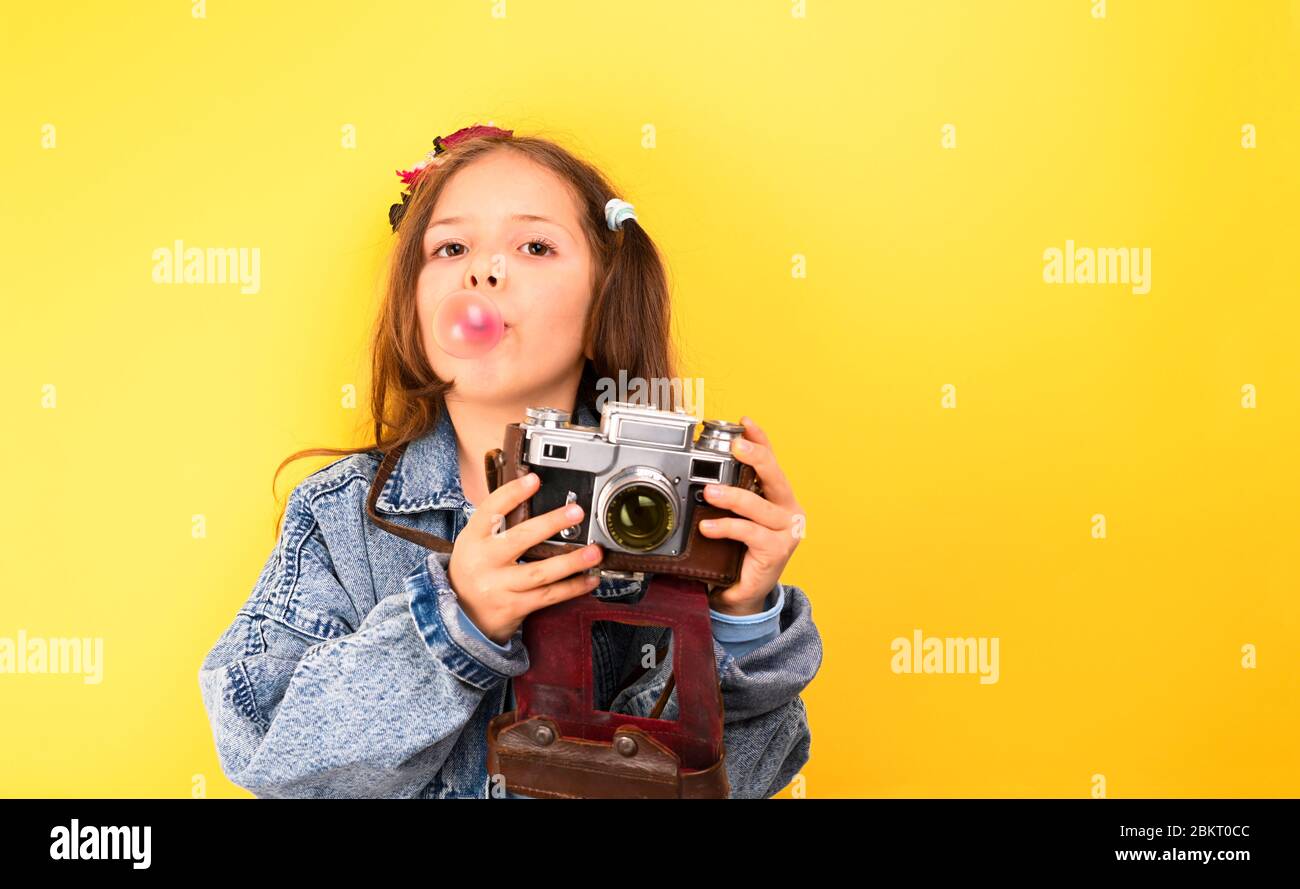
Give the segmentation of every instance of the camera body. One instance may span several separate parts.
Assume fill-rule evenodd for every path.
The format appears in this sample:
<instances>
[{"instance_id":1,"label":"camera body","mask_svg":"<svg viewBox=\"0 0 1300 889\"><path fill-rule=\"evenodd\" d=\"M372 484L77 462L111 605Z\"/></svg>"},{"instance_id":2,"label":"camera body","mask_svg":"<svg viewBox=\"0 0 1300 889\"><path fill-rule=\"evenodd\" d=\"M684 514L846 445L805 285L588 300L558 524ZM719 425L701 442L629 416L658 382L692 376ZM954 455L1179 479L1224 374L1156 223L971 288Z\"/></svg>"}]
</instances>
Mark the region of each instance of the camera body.
<instances>
[{"instance_id":1,"label":"camera body","mask_svg":"<svg viewBox=\"0 0 1300 889\"><path fill-rule=\"evenodd\" d=\"M731 443L745 432L742 425L718 420L705 420L697 440L694 434L702 420L681 410L669 410L610 400L601 407L600 427L574 426L567 411L546 407L527 408L525 421L507 426L505 448L488 454L487 467L490 489L532 470L542 481L536 494L506 517L506 527L573 502L583 506L584 518L526 553L540 558L592 543L600 544L606 553L602 573L615 575L658 571L720 584L734 582L745 547L736 540L703 537L698 528L699 520L735 515L709 504L702 493L706 484L738 485L759 492L761 488L752 467L731 455Z\"/></svg>"}]
</instances>

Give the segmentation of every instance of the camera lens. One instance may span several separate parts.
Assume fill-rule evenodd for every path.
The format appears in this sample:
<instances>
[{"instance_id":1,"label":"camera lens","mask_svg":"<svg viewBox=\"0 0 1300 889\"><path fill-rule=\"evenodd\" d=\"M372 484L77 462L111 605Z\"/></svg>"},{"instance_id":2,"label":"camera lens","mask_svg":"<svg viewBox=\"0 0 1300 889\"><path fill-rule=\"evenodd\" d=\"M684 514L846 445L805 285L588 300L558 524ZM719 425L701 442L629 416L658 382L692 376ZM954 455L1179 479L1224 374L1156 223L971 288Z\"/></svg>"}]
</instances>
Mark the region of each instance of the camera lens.
<instances>
[{"instance_id":1,"label":"camera lens","mask_svg":"<svg viewBox=\"0 0 1300 889\"><path fill-rule=\"evenodd\" d=\"M629 550L648 551L657 547L670 535L674 527L674 511L667 497L656 488L649 485L636 483L622 488L611 497L607 505L604 518L607 534L621 546Z\"/></svg>"}]
</instances>

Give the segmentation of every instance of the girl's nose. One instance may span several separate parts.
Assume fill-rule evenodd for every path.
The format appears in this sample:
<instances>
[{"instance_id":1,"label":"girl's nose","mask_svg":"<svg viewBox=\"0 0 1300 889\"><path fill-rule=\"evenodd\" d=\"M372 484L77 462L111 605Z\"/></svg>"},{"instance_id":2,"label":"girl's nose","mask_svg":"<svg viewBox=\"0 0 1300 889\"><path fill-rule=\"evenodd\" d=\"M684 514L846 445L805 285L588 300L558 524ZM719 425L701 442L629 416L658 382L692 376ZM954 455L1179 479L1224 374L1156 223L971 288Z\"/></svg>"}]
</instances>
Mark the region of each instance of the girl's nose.
<instances>
[{"instance_id":1,"label":"girl's nose","mask_svg":"<svg viewBox=\"0 0 1300 889\"><path fill-rule=\"evenodd\" d=\"M491 258L472 264L467 273L465 284L466 288L476 288L482 283L493 289L499 288L504 282L506 272L504 254L494 254Z\"/></svg>"}]
</instances>

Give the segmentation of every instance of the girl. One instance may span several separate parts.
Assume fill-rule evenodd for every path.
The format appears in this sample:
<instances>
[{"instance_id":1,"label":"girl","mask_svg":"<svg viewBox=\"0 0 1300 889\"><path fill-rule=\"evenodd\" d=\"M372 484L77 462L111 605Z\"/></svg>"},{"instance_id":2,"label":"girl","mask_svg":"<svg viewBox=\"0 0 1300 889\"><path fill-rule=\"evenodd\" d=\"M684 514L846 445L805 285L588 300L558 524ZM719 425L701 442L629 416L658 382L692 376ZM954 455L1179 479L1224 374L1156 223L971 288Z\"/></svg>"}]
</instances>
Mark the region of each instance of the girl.
<instances>
[{"instance_id":1,"label":"girl","mask_svg":"<svg viewBox=\"0 0 1300 889\"><path fill-rule=\"evenodd\" d=\"M478 125L437 140L429 161L402 177L412 187L389 215L398 239L372 345L374 444L358 449L312 449L289 456L347 455L298 483L287 500L277 542L246 602L203 661L198 680L225 776L260 797L485 797L494 789L485 766L488 720L514 706L510 679L529 669L521 622L533 611L606 585L601 595L638 595L639 584L594 577L604 555L596 545L543 560L519 563L520 554L581 517L577 504L534 517L501 535L491 522L531 496L538 482L531 475L488 492L482 458L531 405L572 408L574 422L597 427L596 390L599 379L673 378L666 275L654 244L600 172L550 141ZM725 766L733 797L767 797L784 788L809 758L810 734L800 693L821 666L821 641L804 591L778 580L799 538L793 530L800 508L763 431L749 420L734 455L756 467L763 495L727 486L707 498L736 514L703 533L740 540L748 547L737 583L709 591L714 650L724 702ZM649 716L671 676L671 657L660 657L657 668L636 672L644 641L667 651L662 630L602 622L593 643L595 695L600 709ZM429 329L441 298L460 289L490 293L507 326L499 344L482 358L457 358L440 349ZM453 541L451 554L437 554L376 527L366 514L366 498L385 452L406 445L373 506L389 520ZM659 717L676 718L675 690Z\"/></svg>"}]
</instances>

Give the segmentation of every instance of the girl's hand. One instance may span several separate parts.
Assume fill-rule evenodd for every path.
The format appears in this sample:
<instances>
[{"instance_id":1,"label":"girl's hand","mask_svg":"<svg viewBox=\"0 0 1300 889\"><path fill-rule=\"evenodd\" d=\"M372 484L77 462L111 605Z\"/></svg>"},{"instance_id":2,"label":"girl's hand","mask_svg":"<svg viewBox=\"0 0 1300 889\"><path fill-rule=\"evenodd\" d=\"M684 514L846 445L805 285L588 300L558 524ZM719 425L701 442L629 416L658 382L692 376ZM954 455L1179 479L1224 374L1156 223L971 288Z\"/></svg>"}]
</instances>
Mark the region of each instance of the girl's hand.
<instances>
[{"instance_id":1,"label":"girl's hand","mask_svg":"<svg viewBox=\"0 0 1300 889\"><path fill-rule=\"evenodd\" d=\"M766 597L779 580L783 569L804 535L806 519L783 472L778 464L767 436L750 417L742 417L746 435L733 442L732 454L740 460L753 466L761 482L765 497L733 485L710 485L705 487L705 496L709 503L747 518L726 518L701 522L700 529L705 536L729 538L744 542L747 547L738 580L728 588L709 588L710 607L718 612L737 616L759 613L764 609Z\"/></svg>"},{"instance_id":2,"label":"girl's hand","mask_svg":"<svg viewBox=\"0 0 1300 889\"><path fill-rule=\"evenodd\" d=\"M504 647L528 614L556 603L588 593L600 583L599 575L577 574L598 565L603 557L603 549L595 543L567 553L521 564L515 564L526 550L582 519L583 509L577 504L559 507L504 530L504 516L535 493L540 480L533 472L501 486L487 495L453 543L447 574L462 610L486 636Z\"/></svg>"}]
</instances>

